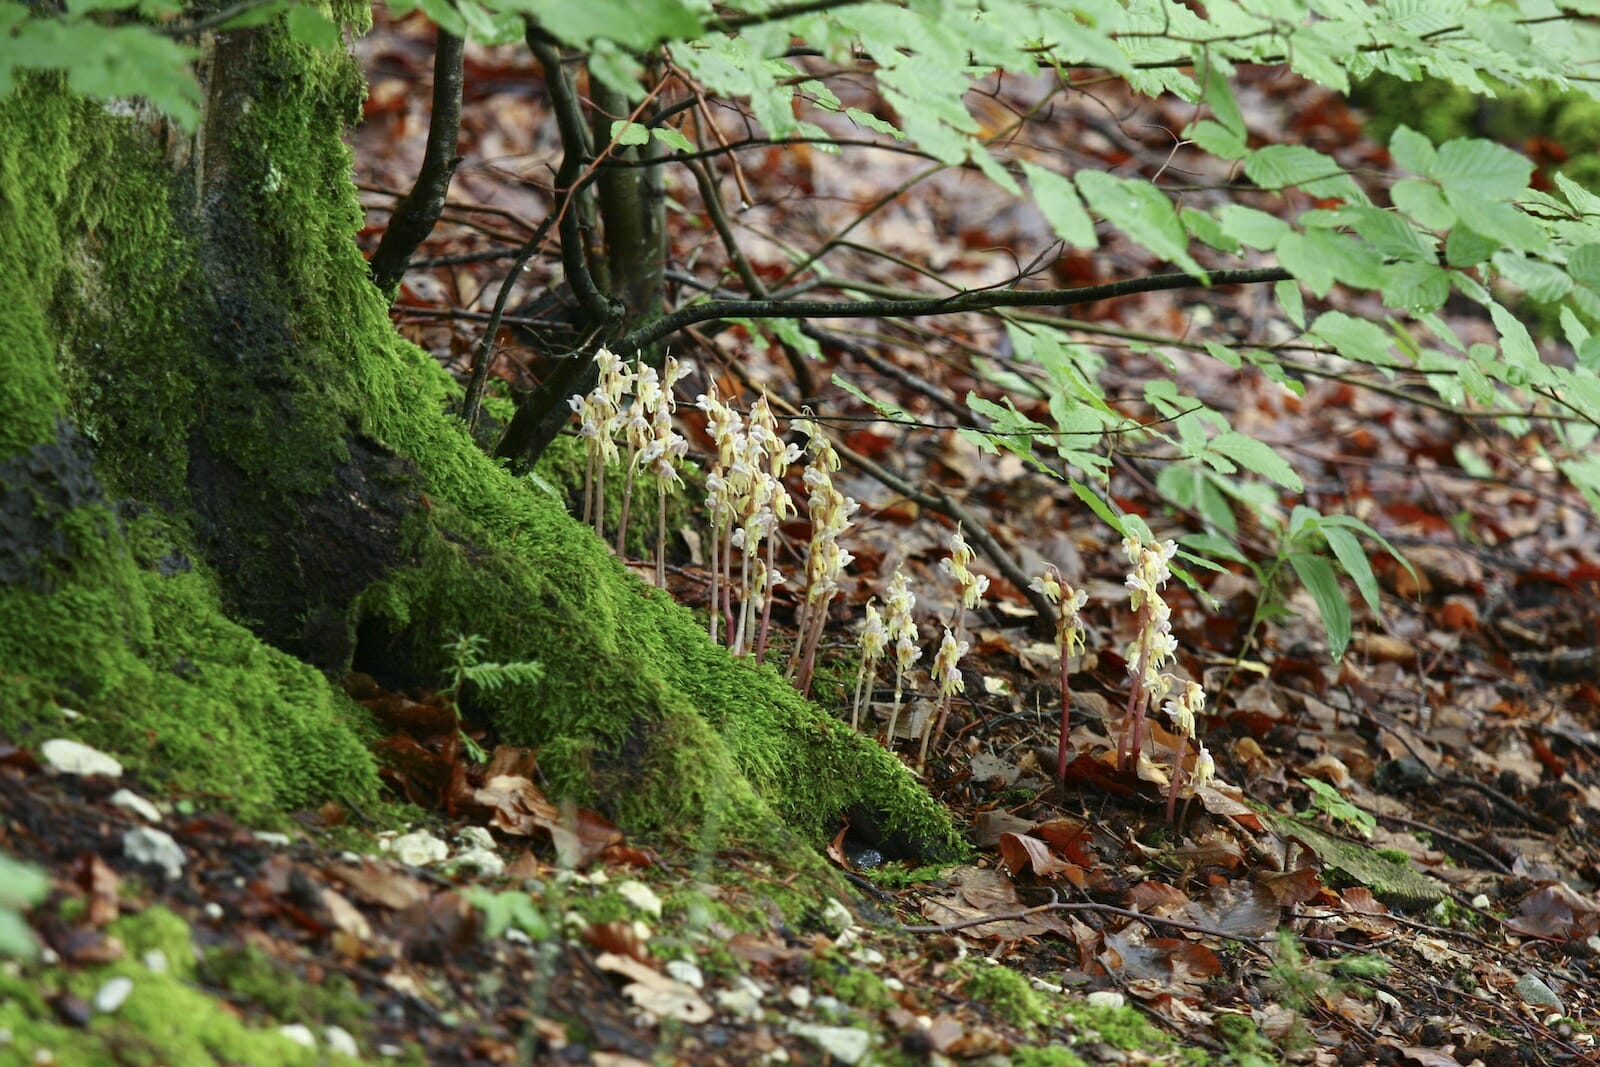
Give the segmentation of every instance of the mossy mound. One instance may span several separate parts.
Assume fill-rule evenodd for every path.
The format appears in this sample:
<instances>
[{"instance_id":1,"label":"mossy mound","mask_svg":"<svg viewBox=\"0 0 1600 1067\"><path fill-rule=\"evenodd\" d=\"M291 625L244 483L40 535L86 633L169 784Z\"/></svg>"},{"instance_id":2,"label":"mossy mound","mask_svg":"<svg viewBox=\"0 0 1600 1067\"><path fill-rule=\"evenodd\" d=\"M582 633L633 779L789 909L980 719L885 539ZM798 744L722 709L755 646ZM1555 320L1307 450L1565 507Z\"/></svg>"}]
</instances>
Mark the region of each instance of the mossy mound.
<instances>
[{"instance_id":1,"label":"mossy mound","mask_svg":"<svg viewBox=\"0 0 1600 1067\"><path fill-rule=\"evenodd\" d=\"M492 660L541 662L543 682L480 698L505 739L539 748L541 764L563 797L602 808L632 830L711 829L786 850L789 832L817 845L844 814L901 853L947 858L965 850L948 817L893 756L802 700L771 670L732 660L681 607L635 580L555 499L487 458L450 414L460 392L429 355L398 338L352 238L361 218L341 130L359 111L362 84L351 61L297 47L278 28L264 27L218 39L205 115L192 156L164 148L145 117L105 108L40 79L0 101L0 298L13 313L0 320L1 383L20 413L0 431L0 485L17 519L0 538L0 652L13 685L30 698L0 710L0 731L27 738L62 729L57 704L84 713L70 730L184 789L221 796L251 815L376 791L360 713L330 682L354 664L394 687L440 685L447 674L443 644L462 633L482 635Z\"/></svg>"}]
</instances>

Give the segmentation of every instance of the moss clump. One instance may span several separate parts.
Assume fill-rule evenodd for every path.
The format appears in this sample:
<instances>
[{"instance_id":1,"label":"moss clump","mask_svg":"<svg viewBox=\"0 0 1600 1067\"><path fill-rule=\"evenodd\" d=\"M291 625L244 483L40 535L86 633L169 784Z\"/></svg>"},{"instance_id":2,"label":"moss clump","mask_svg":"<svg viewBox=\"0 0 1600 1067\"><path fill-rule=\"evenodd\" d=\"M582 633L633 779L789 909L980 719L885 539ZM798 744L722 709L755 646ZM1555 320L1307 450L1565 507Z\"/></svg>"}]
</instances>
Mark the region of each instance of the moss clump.
<instances>
[{"instance_id":1,"label":"moss clump","mask_svg":"<svg viewBox=\"0 0 1600 1067\"><path fill-rule=\"evenodd\" d=\"M104 966L71 972L50 968L25 968L14 976L0 971L0 1029L10 1032L10 1042L0 1050L20 1063L48 1062L64 1067L97 1067L111 1061L136 1067L181 1063L188 1067L243 1065L250 1067L314 1067L361 1062L296 1044L271 1029L249 1027L231 1011L188 981L194 951L182 920L162 908L151 908L136 916L126 916L109 928L133 950L123 960ZM70 993L89 1001L110 978L126 977L134 984L130 996L114 1013L96 1014L84 1029L60 1024L47 1002L56 993ZM166 971L151 971L135 958L152 948L160 948L169 965ZM299 1018L279 1018L277 1022L300 1022Z\"/></svg>"},{"instance_id":2,"label":"moss clump","mask_svg":"<svg viewBox=\"0 0 1600 1067\"><path fill-rule=\"evenodd\" d=\"M315 984L307 982L255 946L217 948L207 953L198 968L198 974L207 985L226 991L231 1002L271 1017L317 1026L336 1025L356 1033L362 1030L371 1013L348 978L340 974L332 974Z\"/></svg>"},{"instance_id":3,"label":"moss clump","mask_svg":"<svg viewBox=\"0 0 1600 1067\"><path fill-rule=\"evenodd\" d=\"M1085 1061L1066 1049L1055 1046L1039 1048L1022 1048L1014 1050L1010 1058L1011 1067L1085 1067Z\"/></svg>"},{"instance_id":4,"label":"moss clump","mask_svg":"<svg viewBox=\"0 0 1600 1067\"><path fill-rule=\"evenodd\" d=\"M835 953L830 952L814 958L810 966L810 976L815 985L844 1003L862 1011L875 1012L887 1010L896 1004L891 992L878 975L866 968L853 965Z\"/></svg>"},{"instance_id":5,"label":"moss clump","mask_svg":"<svg viewBox=\"0 0 1600 1067\"><path fill-rule=\"evenodd\" d=\"M1058 1020L1061 1012L1052 1010L1048 996L1032 987L1026 978L1015 970L1004 966L973 963L959 964L965 976L962 991L965 996L986 1003L1004 1019L1019 1027L1030 1028Z\"/></svg>"}]
</instances>

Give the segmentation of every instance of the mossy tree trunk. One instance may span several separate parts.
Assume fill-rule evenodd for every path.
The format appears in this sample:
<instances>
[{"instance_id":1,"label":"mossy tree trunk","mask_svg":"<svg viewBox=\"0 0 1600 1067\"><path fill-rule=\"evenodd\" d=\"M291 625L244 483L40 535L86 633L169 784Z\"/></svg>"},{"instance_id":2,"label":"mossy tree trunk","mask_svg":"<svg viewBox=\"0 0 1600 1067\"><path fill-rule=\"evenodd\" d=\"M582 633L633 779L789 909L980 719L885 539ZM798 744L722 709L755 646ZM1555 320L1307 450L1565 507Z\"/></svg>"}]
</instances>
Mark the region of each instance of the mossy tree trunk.
<instances>
[{"instance_id":1,"label":"mossy tree trunk","mask_svg":"<svg viewBox=\"0 0 1600 1067\"><path fill-rule=\"evenodd\" d=\"M491 660L541 660L544 682L482 698L503 739L535 746L555 788L640 830L716 824L748 841L792 830L817 843L846 812L927 853L960 849L947 818L891 755L799 698L772 672L729 659L685 610L633 580L579 522L479 452L449 410L460 392L427 355L397 337L353 240L360 218L341 130L357 119L364 85L349 59L307 51L270 26L212 36L198 65L207 107L193 138L137 107L86 100L41 79L0 100L0 387L0 668L9 683L0 732L29 741L65 731L110 748L181 788L223 794L235 809L263 815L333 797L370 798L378 789L360 710L332 682L353 666L397 687L441 682L447 640L462 631L487 637Z\"/></svg>"}]
</instances>

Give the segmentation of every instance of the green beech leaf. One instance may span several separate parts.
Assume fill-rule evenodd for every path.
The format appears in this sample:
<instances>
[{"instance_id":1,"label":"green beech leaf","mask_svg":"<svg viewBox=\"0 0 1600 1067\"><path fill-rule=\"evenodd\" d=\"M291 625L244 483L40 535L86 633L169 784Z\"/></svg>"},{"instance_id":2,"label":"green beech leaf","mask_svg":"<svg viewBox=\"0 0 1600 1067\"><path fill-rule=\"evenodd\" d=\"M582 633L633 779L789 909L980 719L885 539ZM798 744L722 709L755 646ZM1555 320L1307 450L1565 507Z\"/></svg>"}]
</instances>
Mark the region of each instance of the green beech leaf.
<instances>
[{"instance_id":1,"label":"green beech leaf","mask_svg":"<svg viewBox=\"0 0 1600 1067\"><path fill-rule=\"evenodd\" d=\"M1449 192L1461 192L1485 199L1511 199L1526 190L1534 166L1528 158L1502 145L1484 139L1459 139L1447 142L1439 147L1437 154L1426 174L1436 180Z\"/></svg>"},{"instance_id":2,"label":"green beech leaf","mask_svg":"<svg viewBox=\"0 0 1600 1067\"><path fill-rule=\"evenodd\" d=\"M1396 128L1389 145L1390 154L1396 164L1413 174L1424 175L1429 173L1435 160L1435 150L1431 141L1425 136L1402 124Z\"/></svg>"},{"instance_id":3,"label":"green beech leaf","mask_svg":"<svg viewBox=\"0 0 1600 1067\"><path fill-rule=\"evenodd\" d=\"M1187 233L1169 199L1153 183L1140 179L1123 179L1098 171L1083 171L1076 176L1078 188L1095 212L1121 230L1130 238L1160 258L1178 265L1186 272L1206 282L1207 274L1187 252Z\"/></svg>"},{"instance_id":4,"label":"green beech leaf","mask_svg":"<svg viewBox=\"0 0 1600 1067\"><path fill-rule=\"evenodd\" d=\"M1022 162L1021 167L1036 203L1058 237L1076 247L1090 249L1098 246L1093 221L1085 209L1073 184L1066 178L1052 171L1028 162Z\"/></svg>"},{"instance_id":5,"label":"green beech leaf","mask_svg":"<svg viewBox=\"0 0 1600 1067\"><path fill-rule=\"evenodd\" d=\"M610 138L620 146L634 146L647 144L651 138L650 129L641 124L624 120L617 120L612 123L610 131Z\"/></svg>"}]
</instances>

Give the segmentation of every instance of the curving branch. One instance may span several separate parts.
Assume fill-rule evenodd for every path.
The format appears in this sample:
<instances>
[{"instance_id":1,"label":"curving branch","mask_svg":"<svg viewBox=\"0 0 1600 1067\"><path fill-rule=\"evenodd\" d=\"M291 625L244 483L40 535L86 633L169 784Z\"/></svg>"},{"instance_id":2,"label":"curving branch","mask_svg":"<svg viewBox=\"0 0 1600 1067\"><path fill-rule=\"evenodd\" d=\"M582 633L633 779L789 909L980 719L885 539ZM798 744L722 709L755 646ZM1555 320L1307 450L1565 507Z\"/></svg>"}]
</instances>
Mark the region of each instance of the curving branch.
<instances>
[{"instance_id":1,"label":"curving branch","mask_svg":"<svg viewBox=\"0 0 1600 1067\"><path fill-rule=\"evenodd\" d=\"M375 286L392 300L408 267L412 255L431 232L443 211L452 177L462 159L456 154L462 103L464 39L438 27L436 43L432 103L428 136L423 161L413 188L396 207L369 266Z\"/></svg>"},{"instance_id":2,"label":"curving branch","mask_svg":"<svg viewBox=\"0 0 1600 1067\"><path fill-rule=\"evenodd\" d=\"M1143 293L1208 286L1191 275L1179 273L1149 276L1099 285L1060 290L975 290L946 297L852 301L792 300L715 300L686 307L629 333L615 344L618 350L631 351L655 343L688 326L712 320L734 318L784 318L807 319L848 318L907 318L944 315L1018 307L1067 307ZM1293 278L1289 272L1279 267L1208 272L1209 286L1275 283Z\"/></svg>"}]
</instances>

